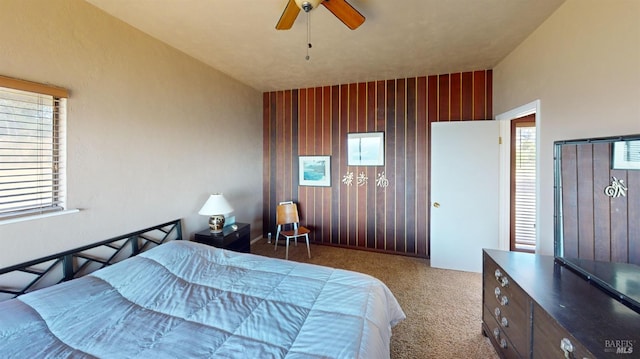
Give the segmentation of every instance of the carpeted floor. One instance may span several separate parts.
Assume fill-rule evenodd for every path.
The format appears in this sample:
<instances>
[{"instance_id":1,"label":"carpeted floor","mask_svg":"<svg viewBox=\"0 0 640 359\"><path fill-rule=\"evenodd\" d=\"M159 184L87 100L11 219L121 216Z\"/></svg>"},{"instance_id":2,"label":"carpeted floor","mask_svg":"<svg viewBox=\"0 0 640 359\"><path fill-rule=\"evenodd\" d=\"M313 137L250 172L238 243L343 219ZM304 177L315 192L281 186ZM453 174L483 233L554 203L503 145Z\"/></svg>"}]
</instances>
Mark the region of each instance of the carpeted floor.
<instances>
[{"instance_id":1,"label":"carpeted floor","mask_svg":"<svg viewBox=\"0 0 640 359\"><path fill-rule=\"evenodd\" d=\"M499 358L488 340L481 333L482 280L481 274L430 268L428 260L423 259L326 246L311 245L312 259L307 258L306 245L300 243L296 246L291 245L288 259L356 271L371 275L381 280L391 289L408 317L393 329L391 348L391 359L409 358L413 359L426 358L463 358L472 359ZM265 239L251 245L251 253L284 259L285 249L280 241L277 252L272 244L267 244Z\"/></svg>"}]
</instances>

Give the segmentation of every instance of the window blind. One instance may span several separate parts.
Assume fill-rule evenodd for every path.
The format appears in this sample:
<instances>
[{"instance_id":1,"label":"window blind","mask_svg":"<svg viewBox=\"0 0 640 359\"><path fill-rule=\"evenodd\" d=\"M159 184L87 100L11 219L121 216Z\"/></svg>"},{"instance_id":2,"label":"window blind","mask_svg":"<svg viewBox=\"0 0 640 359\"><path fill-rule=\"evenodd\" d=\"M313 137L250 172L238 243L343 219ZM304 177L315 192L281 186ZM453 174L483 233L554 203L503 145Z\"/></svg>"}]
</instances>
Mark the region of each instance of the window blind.
<instances>
[{"instance_id":1,"label":"window blind","mask_svg":"<svg viewBox=\"0 0 640 359\"><path fill-rule=\"evenodd\" d=\"M536 171L536 128L526 125L522 126L516 125L515 152L515 193L514 198L515 202L514 206L515 210L515 245L516 249L530 251L534 251L536 243L536 230L535 226L536 218L536 198L535 193Z\"/></svg>"},{"instance_id":2,"label":"window blind","mask_svg":"<svg viewBox=\"0 0 640 359\"><path fill-rule=\"evenodd\" d=\"M65 157L64 125L66 102L66 91L56 88L24 81L0 77L0 218L12 217L35 214L64 209L65 189Z\"/></svg>"},{"instance_id":3,"label":"window blind","mask_svg":"<svg viewBox=\"0 0 640 359\"><path fill-rule=\"evenodd\" d=\"M624 160L629 162L633 162L640 163L640 141L635 140L637 141L625 141L624 146Z\"/></svg>"}]
</instances>

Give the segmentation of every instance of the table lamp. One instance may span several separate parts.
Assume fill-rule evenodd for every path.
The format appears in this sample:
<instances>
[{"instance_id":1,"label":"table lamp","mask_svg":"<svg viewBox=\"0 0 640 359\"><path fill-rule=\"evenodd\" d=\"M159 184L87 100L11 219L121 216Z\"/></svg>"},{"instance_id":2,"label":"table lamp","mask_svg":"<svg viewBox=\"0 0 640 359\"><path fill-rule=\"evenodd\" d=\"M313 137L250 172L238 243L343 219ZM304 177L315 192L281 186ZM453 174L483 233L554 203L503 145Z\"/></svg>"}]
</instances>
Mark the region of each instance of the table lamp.
<instances>
[{"instance_id":1,"label":"table lamp","mask_svg":"<svg viewBox=\"0 0 640 359\"><path fill-rule=\"evenodd\" d=\"M225 218L225 214L231 213L234 210L224 197L222 193L216 193L211 195L203 206L197 214L210 216L209 221L209 225L212 233L221 233L224 226Z\"/></svg>"}]
</instances>

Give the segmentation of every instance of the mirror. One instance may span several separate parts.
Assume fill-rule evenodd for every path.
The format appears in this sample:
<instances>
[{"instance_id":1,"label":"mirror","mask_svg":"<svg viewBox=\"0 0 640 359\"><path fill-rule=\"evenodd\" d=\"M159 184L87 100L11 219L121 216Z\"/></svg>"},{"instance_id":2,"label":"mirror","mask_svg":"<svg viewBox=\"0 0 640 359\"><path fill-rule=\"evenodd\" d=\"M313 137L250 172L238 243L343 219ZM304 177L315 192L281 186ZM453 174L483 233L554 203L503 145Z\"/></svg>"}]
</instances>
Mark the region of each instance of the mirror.
<instances>
[{"instance_id":1,"label":"mirror","mask_svg":"<svg viewBox=\"0 0 640 359\"><path fill-rule=\"evenodd\" d=\"M568 267L640 314L640 135L560 141L554 143L555 179L555 254L557 261Z\"/></svg>"}]
</instances>

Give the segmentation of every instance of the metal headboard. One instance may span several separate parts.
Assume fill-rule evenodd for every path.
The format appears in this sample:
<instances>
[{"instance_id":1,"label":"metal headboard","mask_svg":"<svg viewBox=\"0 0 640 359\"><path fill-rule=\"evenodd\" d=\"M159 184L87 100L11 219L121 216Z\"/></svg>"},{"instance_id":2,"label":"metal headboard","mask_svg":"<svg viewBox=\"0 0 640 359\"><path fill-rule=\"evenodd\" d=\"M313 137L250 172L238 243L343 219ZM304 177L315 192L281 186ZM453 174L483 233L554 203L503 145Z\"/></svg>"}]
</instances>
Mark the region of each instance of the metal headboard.
<instances>
[{"instance_id":1,"label":"metal headboard","mask_svg":"<svg viewBox=\"0 0 640 359\"><path fill-rule=\"evenodd\" d=\"M151 248L171 240L182 240L181 220L178 219L159 225L60 253L4 268L0 269L0 301L13 298L34 290L46 287L77 278L125 259L134 256Z\"/></svg>"}]
</instances>

